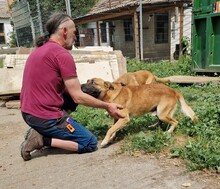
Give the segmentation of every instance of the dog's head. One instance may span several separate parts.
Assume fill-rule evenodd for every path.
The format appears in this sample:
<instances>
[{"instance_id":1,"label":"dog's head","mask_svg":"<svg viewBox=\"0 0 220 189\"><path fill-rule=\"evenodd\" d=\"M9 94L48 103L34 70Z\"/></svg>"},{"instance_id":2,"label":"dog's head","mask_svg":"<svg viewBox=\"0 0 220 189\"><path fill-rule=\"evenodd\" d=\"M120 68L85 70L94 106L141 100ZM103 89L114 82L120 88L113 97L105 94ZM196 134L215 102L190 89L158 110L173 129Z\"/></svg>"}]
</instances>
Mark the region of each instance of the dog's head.
<instances>
[{"instance_id":1,"label":"dog's head","mask_svg":"<svg viewBox=\"0 0 220 189\"><path fill-rule=\"evenodd\" d=\"M115 86L113 85L115 84L108 81L104 81L103 79L99 78L92 78L87 81L87 83L81 85L81 87L82 91L96 98L102 99L102 98L106 92L110 90L114 90Z\"/></svg>"}]
</instances>

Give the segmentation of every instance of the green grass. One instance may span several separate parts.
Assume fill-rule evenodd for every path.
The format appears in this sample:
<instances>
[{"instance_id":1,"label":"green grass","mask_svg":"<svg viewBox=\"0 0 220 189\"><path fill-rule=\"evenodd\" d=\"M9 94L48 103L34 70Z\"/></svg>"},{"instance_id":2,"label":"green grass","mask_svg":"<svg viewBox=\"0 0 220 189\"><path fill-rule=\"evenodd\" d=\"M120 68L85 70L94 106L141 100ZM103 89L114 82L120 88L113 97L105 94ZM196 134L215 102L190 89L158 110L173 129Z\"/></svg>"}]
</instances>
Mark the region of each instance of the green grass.
<instances>
[{"instance_id":1,"label":"green grass","mask_svg":"<svg viewBox=\"0 0 220 189\"><path fill-rule=\"evenodd\" d=\"M210 169L220 173L220 84L215 84L209 83L207 84L195 84L186 86L175 84L170 84L171 87L181 92L184 96L186 101L193 109L199 118L199 122L195 124L188 118L183 116L178 107L178 109L175 116L179 122L178 127L172 135L164 134L164 132L169 126L163 123L161 126L154 129L150 129L146 127L158 121L155 117L148 114L138 118L134 118L129 122L128 126L119 131L116 136L115 140L122 140L121 152L127 152L132 155L137 152L144 153L152 153L158 156L162 153L165 153L174 158L180 158L184 159L189 169L193 170ZM145 69L160 77L164 77L174 75L196 75L191 70L191 58L187 56L188 57L181 57L179 62L174 62L162 61L155 63L147 63L129 59L127 67L129 72ZM113 121L102 109L96 109L82 106L78 106L77 111L71 114L72 117L84 125L101 140L102 140Z\"/></svg>"}]
</instances>

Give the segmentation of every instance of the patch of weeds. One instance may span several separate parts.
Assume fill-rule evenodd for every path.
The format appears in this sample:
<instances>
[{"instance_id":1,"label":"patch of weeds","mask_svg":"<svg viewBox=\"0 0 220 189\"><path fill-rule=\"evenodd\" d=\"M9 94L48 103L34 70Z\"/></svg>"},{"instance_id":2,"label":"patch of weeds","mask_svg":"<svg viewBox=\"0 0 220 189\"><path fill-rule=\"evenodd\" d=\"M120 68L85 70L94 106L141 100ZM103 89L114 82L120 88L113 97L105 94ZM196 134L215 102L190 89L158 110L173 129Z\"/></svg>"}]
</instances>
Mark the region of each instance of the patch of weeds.
<instances>
[{"instance_id":1,"label":"patch of weeds","mask_svg":"<svg viewBox=\"0 0 220 189\"><path fill-rule=\"evenodd\" d=\"M215 169L217 170L220 166L219 161L220 163L220 146L219 142L216 141L220 139L220 137L216 138L202 137L197 137L196 139L188 141L188 142L184 148L180 148L172 149L171 151L173 156L178 157L176 156L181 157L185 159L187 163L188 168L191 170L201 170L205 168L210 169ZM214 140L214 142L212 141L210 140Z\"/></svg>"},{"instance_id":2,"label":"patch of weeds","mask_svg":"<svg viewBox=\"0 0 220 189\"><path fill-rule=\"evenodd\" d=\"M127 59L127 70L128 72L132 72L140 70L147 70L153 73L159 77L167 77L173 75L194 75L194 72L191 71L191 56L185 55L184 55L180 57L178 62L173 62L165 61L163 60L156 63L152 63L142 61L138 61L135 59Z\"/></svg>"},{"instance_id":3,"label":"patch of weeds","mask_svg":"<svg viewBox=\"0 0 220 189\"><path fill-rule=\"evenodd\" d=\"M130 142L126 144L122 147L125 150L136 151L140 151L144 153L152 153L159 152L165 147L169 146L173 141L173 139L170 134L165 134L159 129L158 128L156 132L152 134L151 132L144 132L142 131L134 135L130 136L128 136Z\"/></svg>"},{"instance_id":4,"label":"patch of weeds","mask_svg":"<svg viewBox=\"0 0 220 189\"><path fill-rule=\"evenodd\" d=\"M80 105L77 108L77 110L75 112L71 113L71 117L79 123L84 126L89 130L99 139L103 139L103 138L105 135L111 124L112 126L113 122L113 119L108 116L104 110L95 108L88 107Z\"/></svg>"}]
</instances>

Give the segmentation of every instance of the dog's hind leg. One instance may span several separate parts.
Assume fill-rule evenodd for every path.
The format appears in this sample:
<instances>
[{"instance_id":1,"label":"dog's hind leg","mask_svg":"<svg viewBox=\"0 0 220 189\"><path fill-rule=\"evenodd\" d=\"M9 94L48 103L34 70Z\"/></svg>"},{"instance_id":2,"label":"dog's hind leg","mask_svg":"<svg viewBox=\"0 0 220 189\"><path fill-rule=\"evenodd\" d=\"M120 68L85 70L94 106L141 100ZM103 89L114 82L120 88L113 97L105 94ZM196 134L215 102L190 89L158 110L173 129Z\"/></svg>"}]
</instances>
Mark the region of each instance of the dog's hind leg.
<instances>
[{"instance_id":1,"label":"dog's hind leg","mask_svg":"<svg viewBox=\"0 0 220 189\"><path fill-rule=\"evenodd\" d=\"M169 115L162 115L158 117L160 118L159 119L163 122L167 123L171 125L167 132L168 133L172 133L175 128L177 127L178 123L178 121L173 118Z\"/></svg>"},{"instance_id":2,"label":"dog's hind leg","mask_svg":"<svg viewBox=\"0 0 220 189\"><path fill-rule=\"evenodd\" d=\"M172 118L168 117L166 117L163 121L168 123L172 125L170 127L167 132L168 133L172 133L177 126L178 125L178 121Z\"/></svg>"},{"instance_id":3,"label":"dog's hind leg","mask_svg":"<svg viewBox=\"0 0 220 189\"><path fill-rule=\"evenodd\" d=\"M171 125L167 132L168 133L172 133L175 128L177 127L178 123L178 121L177 120L173 118L173 116L176 110L177 104L175 103L171 104L170 103L167 107L166 105L164 106L158 107L158 115L157 113L159 120L161 120L163 122L167 123Z\"/></svg>"},{"instance_id":4,"label":"dog's hind leg","mask_svg":"<svg viewBox=\"0 0 220 189\"><path fill-rule=\"evenodd\" d=\"M101 143L101 147L104 147L109 144L109 143L115 136L116 132L125 126L126 126L126 125L130 120L128 114L126 114L128 115L124 118L118 120L107 132L105 137Z\"/></svg>"},{"instance_id":5,"label":"dog's hind leg","mask_svg":"<svg viewBox=\"0 0 220 189\"><path fill-rule=\"evenodd\" d=\"M154 128L160 124L161 122L159 119L157 122L147 127L151 128ZM156 116L158 119L157 112L158 111L153 111L152 114L152 116Z\"/></svg>"}]
</instances>

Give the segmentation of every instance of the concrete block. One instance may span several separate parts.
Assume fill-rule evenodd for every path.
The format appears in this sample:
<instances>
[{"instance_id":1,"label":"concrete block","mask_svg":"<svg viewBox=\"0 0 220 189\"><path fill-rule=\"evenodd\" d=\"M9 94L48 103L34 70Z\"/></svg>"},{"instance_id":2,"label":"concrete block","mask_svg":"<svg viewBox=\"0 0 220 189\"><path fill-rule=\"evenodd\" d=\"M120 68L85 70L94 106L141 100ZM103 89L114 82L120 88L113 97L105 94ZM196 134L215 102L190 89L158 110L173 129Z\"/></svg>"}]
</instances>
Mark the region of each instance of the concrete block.
<instances>
[{"instance_id":1,"label":"concrete block","mask_svg":"<svg viewBox=\"0 0 220 189\"><path fill-rule=\"evenodd\" d=\"M12 69L7 68L3 68L1 69L0 70L0 79L1 83L0 88L0 95L13 94L21 93L20 92L22 81L23 73L23 69L15 68L10 68Z\"/></svg>"},{"instance_id":2,"label":"concrete block","mask_svg":"<svg viewBox=\"0 0 220 189\"><path fill-rule=\"evenodd\" d=\"M89 79L93 77L99 77L105 80L109 81L113 81L123 74L127 72L126 67L126 59L122 55L121 51L90 51L74 50L70 52L73 55L76 65L78 76L80 83L85 83ZM4 62L4 68L0 69L0 79L1 83L0 88L0 95L15 94L20 93L23 75L23 70L27 59L30 54L14 54L12 55L6 55Z\"/></svg>"}]
</instances>

